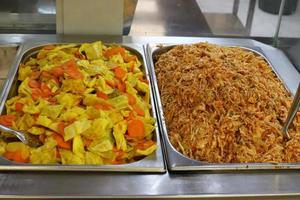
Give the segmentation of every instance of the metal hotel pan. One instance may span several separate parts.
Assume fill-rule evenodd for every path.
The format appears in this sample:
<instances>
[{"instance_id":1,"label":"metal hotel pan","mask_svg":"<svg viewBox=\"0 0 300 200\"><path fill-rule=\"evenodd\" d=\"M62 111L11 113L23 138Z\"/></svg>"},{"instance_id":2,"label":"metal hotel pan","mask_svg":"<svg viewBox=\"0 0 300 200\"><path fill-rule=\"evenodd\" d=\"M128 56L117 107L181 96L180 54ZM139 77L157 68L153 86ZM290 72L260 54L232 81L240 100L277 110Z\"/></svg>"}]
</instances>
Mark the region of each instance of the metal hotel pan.
<instances>
[{"instance_id":1,"label":"metal hotel pan","mask_svg":"<svg viewBox=\"0 0 300 200\"><path fill-rule=\"evenodd\" d=\"M209 163L205 161L199 161L191 159L177 151L170 142L167 129L166 122L164 117L163 108L160 96L155 70L155 63L159 55L165 53L180 44L148 44L146 48L149 63L149 67L150 74L155 96L155 99L159 123L161 133L164 144L164 149L166 154L166 158L168 170L173 171L189 171L212 170L252 170L265 169L263 170L272 169L300 169L300 163L226 163L222 164L214 163ZM290 94L291 94L290 89L282 80L274 67L264 54L262 50L258 47L240 46L237 44L230 44L225 46L238 47L245 49L263 57L268 63L271 67L274 72ZM220 44L224 46L224 44Z\"/></svg>"},{"instance_id":2,"label":"metal hotel pan","mask_svg":"<svg viewBox=\"0 0 300 200\"><path fill-rule=\"evenodd\" d=\"M163 157L158 126L156 122L155 135L157 143L157 151L141 160L129 164L111 165L43 165L25 164L21 164L14 162L8 160L0 156L0 170L25 170L48 171L106 171L129 172L165 172L164 162ZM35 56L39 50L50 43L37 44L33 44L25 44L19 49L23 49L18 53L15 61L12 66L2 92L0 95L0 114L5 114L5 103L7 99L16 95L19 82L17 79L18 66L32 56ZM154 108L154 100L151 87L152 87L149 77L148 69L146 66L145 57L142 45L130 44L118 44L136 55L142 63L143 69L145 76L149 82L150 90L150 94L152 110L152 117L156 118L156 112ZM58 44L64 44L63 42ZM105 44L109 46L111 44Z\"/></svg>"}]
</instances>

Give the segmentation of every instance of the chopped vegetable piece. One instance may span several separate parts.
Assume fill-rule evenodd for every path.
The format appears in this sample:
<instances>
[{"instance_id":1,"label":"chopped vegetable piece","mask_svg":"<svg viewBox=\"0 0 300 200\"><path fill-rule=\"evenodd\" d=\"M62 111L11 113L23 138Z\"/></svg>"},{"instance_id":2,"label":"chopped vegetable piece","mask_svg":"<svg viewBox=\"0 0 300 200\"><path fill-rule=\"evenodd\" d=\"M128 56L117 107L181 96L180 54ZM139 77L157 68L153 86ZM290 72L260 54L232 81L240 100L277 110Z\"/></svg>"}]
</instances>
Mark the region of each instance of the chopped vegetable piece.
<instances>
[{"instance_id":1,"label":"chopped vegetable piece","mask_svg":"<svg viewBox=\"0 0 300 200\"><path fill-rule=\"evenodd\" d=\"M126 71L125 71L120 67L116 67L115 69L114 67L114 71L116 78L117 78L121 80L125 77L126 73Z\"/></svg>"},{"instance_id":2,"label":"chopped vegetable piece","mask_svg":"<svg viewBox=\"0 0 300 200\"><path fill-rule=\"evenodd\" d=\"M23 143L19 142L11 142L13 143L9 143L6 147L6 151L3 156L10 160L17 162L25 163L29 162L29 152L27 147Z\"/></svg>"},{"instance_id":3,"label":"chopped vegetable piece","mask_svg":"<svg viewBox=\"0 0 300 200\"><path fill-rule=\"evenodd\" d=\"M72 145L71 141L64 141L63 137L60 135L56 133L53 133L52 135L55 140L56 141L58 146L62 148L70 150L72 146Z\"/></svg>"},{"instance_id":4,"label":"chopped vegetable piece","mask_svg":"<svg viewBox=\"0 0 300 200\"><path fill-rule=\"evenodd\" d=\"M15 108L17 112L22 112L23 110L24 104L22 103L17 102L15 105Z\"/></svg>"},{"instance_id":5,"label":"chopped vegetable piece","mask_svg":"<svg viewBox=\"0 0 300 200\"><path fill-rule=\"evenodd\" d=\"M10 160L17 162L23 163L27 163L29 160L29 158L27 157L22 156L22 152L21 151L9 152L8 151L4 153L4 157L5 157Z\"/></svg>"},{"instance_id":6,"label":"chopped vegetable piece","mask_svg":"<svg viewBox=\"0 0 300 200\"><path fill-rule=\"evenodd\" d=\"M13 123L13 121L17 118L16 115L12 114L7 114L9 115L1 115L0 118L0 124L2 125L11 127Z\"/></svg>"},{"instance_id":7,"label":"chopped vegetable piece","mask_svg":"<svg viewBox=\"0 0 300 200\"><path fill-rule=\"evenodd\" d=\"M125 84L123 83L125 82L120 81L119 83L118 81L117 87L120 92L125 92L126 88Z\"/></svg>"},{"instance_id":8,"label":"chopped vegetable piece","mask_svg":"<svg viewBox=\"0 0 300 200\"><path fill-rule=\"evenodd\" d=\"M129 105L132 105L136 104L136 100L134 96L130 94L126 94L128 98L128 101Z\"/></svg>"},{"instance_id":9,"label":"chopped vegetable piece","mask_svg":"<svg viewBox=\"0 0 300 200\"><path fill-rule=\"evenodd\" d=\"M145 116L145 112L139 107L137 105L133 105L133 109L137 114L141 116Z\"/></svg>"},{"instance_id":10,"label":"chopped vegetable piece","mask_svg":"<svg viewBox=\"0 0 300 200\"><path fill-rule=\"evenodd\" d=\"M42 48L45 50L51 50L55 49L55 45L48 45Z\"/></svg>"},{"instance_id":11,"label":"chopped vegetable piece","mask_svg":"<svg viewBox=\"0 0 300 200\"><path fill-rule=\"evenodd\" d=\"M59 122L58 127L59 134L64 135L64 130L66 126L64 122Z\"/></svg>"},{"instance_id":12,"label":"chopped vegetable piece","mask_svg":"<svg viewBox=\"0 0 300 200\"><path fill-rule=\"evenodd\" d=\"M119 54L123 57L125 53L125 49L121 47L114 47L110 49L109 49L104 52L104 56L108 58L110 58L115 55L118 54Z\"/></svg>"},{"instance_id":13,"label":"chopped vegetable piece","mask_svg":"<svg viewBox=\"0 0 300 200\"><path fill-rule=\"evenodd\" d=\"M107 100L109 98L107 94L104 93L99 91L98 93L97 91L97 96L105 100Z\"/></svg>"},{"instance_id":14,"label":"chopped vegetable piece","mask_svg":"<svg viewBox=\"0 0 300 200\"><path fill-rule=\"evenodd\" d=\"M133 56L128 55L124 57L124 61L127 62L135 61L137 59L136 56L133 55Z\"/></svg>"},{"instance_id":15,"label":"chopped vegetable piece","mask_svg":"<svg viewBox=\"0 0 300 200\"><path fill-rule=\"evenodd\" d=\"M76 64L74 59L72 59L63 64L63 68L66 73L73 79L83 79L83 75L82 74L79 70L77 64Z\"/></svg>"},{"instance_id":16,"label":"chopped vegetable piece","mask_svg":"<svg viewBox=\"0 0 300 200\"><path fill-rule=\"evenodd\" d=\"M50 71L51 74L56 77L60 77L64 75L64 69L61 67L54 67L56 68L52 68Z\"/></svg>"},{"instance_id":17,"label":"chopped vegetable piece","mask_svg":"<svg viewBox=\"0 0 300 200\"><path fill-rule=\"evenodd\" d=\"M29 85L29 87L34 88L39 88L40 87L40 83L37 81L33 79L30 79L28 83Z\"/></svg>"},{"instance_id":18,"label":"chopped vegetable piece","mask_svg":"<svg viewBox=\"0 0 300 200\"><path fill-rule=\"evenodd\" d=\"M138 119L134 119L130 121L128 125L128 135L133 138L144 138L145 134L144 124L143 121L142 121Z\"/></svg>"}]
</instances>

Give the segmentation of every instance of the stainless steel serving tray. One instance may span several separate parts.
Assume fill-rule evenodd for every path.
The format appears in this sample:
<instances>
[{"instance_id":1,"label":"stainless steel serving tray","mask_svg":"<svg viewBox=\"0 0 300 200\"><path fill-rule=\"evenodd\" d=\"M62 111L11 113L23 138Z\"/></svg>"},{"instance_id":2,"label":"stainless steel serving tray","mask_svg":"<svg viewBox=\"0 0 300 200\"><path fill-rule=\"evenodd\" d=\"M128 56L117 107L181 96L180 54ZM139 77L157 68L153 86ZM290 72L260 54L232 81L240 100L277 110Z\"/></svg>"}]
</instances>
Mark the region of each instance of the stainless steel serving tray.
<instances>
[{"instance_id":1,"label":"stainless steel serving tray","mask_svg":"<svg viewBox=\"0 0 300 200\"><path fill-rule=\"evenodd\" d=\"M164 144L164 149L166 154L166 158L168 170L173 171L189 171L212 170L238 170L277 169L300 169L300 163L230 163L218 164L199 161L191 159L185 156L176 150L171 143L168 136L167 128L160 96L155 70L155 62L158 56L170 50L177 45L181 44L156 44L148 44L146 48L149 64L149 70L154 91L156 105L158 118L159 122L159 126ZM289 93L292 94L291 89L282 79L282 74L278 73L280 65L276 65L276 60L269 60L265 55L262 49L258 47L254 46L244 46L240 44L232 42L233 43L218 43L213 40L213 43L225 46L238 47L245 49L261 56L266 60L273 70L277 76L281 81Z\"/></svg>"},{"instance_id":2,"label":"stainless steel serving tray","mask_svg":"<svg viewBox=\"0 0 300 200\"><path fill-rule=\"evenodd\" d=\"M0 156L0 170L21 170L52 171L106 171L129 172L165 172L164 162L163 157L159 131L157 123L156 124L155 133L157 144L157 151L139 161L127 164L115 165L47 165L21 164L14 162L10 161ZM3 89L0 95L0 114L5 113L5 103L7 99L16 95L19 83L17 79L17 75L18 69L19 64L23 62L30 57L35 55L40 49L46 45L51 45L48 43L26 43L21 46L14 62L9 73ZM142 64L145 76L149 82L150 90L150 94L152 110L152 116L156 119L156 113L153 95L152 92L152 86L149 77L148 69L146 65L145 57L142 45L132 44L118 44L126 49L138 56L138 57ZM50 43L53 44L69 44L67 43ZM79 45L82 43L74 43Z\"/></svg>"}]
</instances>

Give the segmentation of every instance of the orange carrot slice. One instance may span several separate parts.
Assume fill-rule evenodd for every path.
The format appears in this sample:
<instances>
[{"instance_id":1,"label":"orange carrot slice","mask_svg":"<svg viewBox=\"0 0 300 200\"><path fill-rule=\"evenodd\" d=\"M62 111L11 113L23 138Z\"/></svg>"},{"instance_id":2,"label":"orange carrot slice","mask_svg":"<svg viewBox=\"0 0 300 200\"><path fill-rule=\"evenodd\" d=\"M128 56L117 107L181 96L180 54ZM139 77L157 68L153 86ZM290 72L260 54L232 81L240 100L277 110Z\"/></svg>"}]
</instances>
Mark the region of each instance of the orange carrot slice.
<instances>
[{"instance_id":1,"label":"orange carrot slice","mask_svg":"<svg viewBox=\"0 0 300 200\"><path fill-rule=\"evenodd\" d=\"M105 100L107 100L109 98L108 95L102 92L98 91L97 93L97 97L99 97Z\"/></svg>"},{"instance_id":2,"label":"orange carrot slice","mask_svg":"<svg viewBox=\"0 0 300 200\"><path fill-rule=\"evenodd\" d=\"M59 77L63 76L64 74L64 69L61 67L54 67L56 68L52 68L50 71L50 73L54 76L58 78Z\"/></svg>"},{"instance_id":3,"label":"orange carrot slice","mask_svg":"<svg viewBox=\"0 0 300 200\"><path fill-rule=\"evenodd\" d=\"M59 122L58 127L58 131L60 135L64 135L64 130L66 126L64 122Z\"/></svg>"},{"instance_id":4,"label":"orange carrot slice","mask_svg":"<svg viewBox=\"0 0 300 200\"><path fill-rule=\"evenodd\" d=\"M138 115L143 116L145 115L144 111L139 107L136 105L131 106L133 107L133 109Z\"/></svg>"},{"instance_id":5,"label":"orange carrot slice","mask_svg":"<svg viewBox=\"0 0 300 200\"><path fill-rule=\"evenodd\" d=\"M106 80L106 82L105 80L106 84L113 88L116 88L117 87L117 83L116 85L115 81L111 80Z\"/></svg>"},{"instance_id":6,"label":"orange carrot slice","mask_svg":"<svg viewBox=\"0 0 300 200\"><path fill-rule=\"evenodd\" d=\"M72 146L71 141L64 141L63 137L60 135L56 133L53 133L52 135L55 140L56 140L58 147L59 147L70 150Z\"/></svg>"},{"instance_id":7,"label":"orange carrot slice","mask_svg":"<svg viewBox=\"0 0 300 200\"><path fill-rule=\"evenodd\" d=\"M139 141L136 147L138 148L136 149L144 150L150 147L155 144L155 142L151 140L141 140L143 141Z\"/></svg>"},{"instance_id":8,"label":"orange carrot slice","mask_svg":"<svg viewBox=\"0 0 300 200\"><path fill-rule=\"evenodd\" d=\"M40 82L37 81L33 79L30 79L28 83L29 87L34 88L39 88L40 86Z\"/></svg>"},{"instance_id":9,"label":"orange carrot slice","mask_svg":"<svg viewBox=\"0 0 300 200\"><path fill-rule=\"evenodd\" d=\"M46 97L46 98L52 95L50 94L52 93L50 88L48 87L46 83L41 83L41 87L42 97Z\"/></svg>"},{"instance_id":10,"label":"orange carrot slice","mask_svg":"<svg viewBox=\"0 0 300 200\"><path fill-rule=\"evenodd\" d=\"M117 87L120 92L125 92L126 91L126 87L125 83L121 81L122 82L118 82Z\"/></svg>"},{"instance_id":11,"label":"orange carrot slice","mask_svg":"<svg viewBox=\"0 0 300 200\"><path fill-rule=\"evenodd\" d=\"M141 138L145 137L145 132L144 123L140 120L138 119L134 119L130 121L128 125L128 135L133 138Z\"/></svg>"},{"instance_id":12,"label":"orange carrot slice","mask_svg":"<svg viewBox=\"0 0 300 200\"><path fill-rule=\"evenodd\" d=\"M31 79L38 79L41 74L39 71L35 71L31 73L30 78Z\"/></svg>"},{"instance_id":13,"label":"orange carrot slice","mask_svg":"<svg viewBox=\"0 0 300 200\"><path fill-rule=\"evenodd\" d=\"M38 88L33 88L32 91L31 95L34 100L36 100L42 96L42 91Z\"/></svg>"},{"instance_id":14,"label":"orange carrot slice","mask_svg":"<svg viewBox=\"0 0 300 200\"><path fill-rule=\"evenodd\" d=\"M125 49L121 47L114 47L110 49L109 49L104 52L104 56L107 58L110 58L115 55L120 54L123 58L125 54Z\"/></svg>"},{"instance_id":15,"label":"orange carrot slice","mask_svg":"<svg viewBox=\"0 0 300 200\"><path fill-rule=\"evenodd\" d=\"M117 78L121 80L125 77L126 73L121 67L117 67L113 69L116 77Z\"/></svg>"},{"instance_id":16,"label":"orange carrot slice","mask_svg":"<svg viewBox=\"0 0 300 200\"><path fill-rule=\"evenodd\" d=\"M128 98L128 101L129 105L133 105L136 104L136 100L134 96L128 93L126 94Z\"/></svg>"},{"instance_id":17,"label":"orange carrot slice","mask_svg":"<svg viewBox=\"0 0 300 200\"><path fill-rule=\"evenodd\" d=\"M128 63L128 62L135 61L136 60L136 56L135 55L129 56L131 55L128 55L124 57L124 61Z\"/></svg>"},{"instance_id":18,"label":"orange carrot slice","mask_svg":"<svg viewBox=\"0 0 300 200\"><path fill-rule=\"evenodd\" d=\"M25 163L29 162L29 158L28 156L24 156L24 155L20 149L19 151L11 152L7 151L4 153L4 157L8 159L16 162Z\"/></svg>"},{"instance_id":19,"label":"orange carrot slice","mask_svg":"<svg viewBox=\"0 0 300 200\"><path fill-rule=\"evenodd\" d=\"M97 109L105 110L109 110L113 108L113 106L109 104L103 104L105 103L99 104L101 103L97 103L93 105L95 106L94 107Z\"/></svg>"},{"instance_id":20,"label":"orange carrot slice","mask_svg":"<svg viewBox=\"0 0 300 200\"><path fill-rule=\"evenodd\" d=\"M63 64L63 68L66 73L73 79L83 79L83 75L82 74L79 70L77 65L74 59L72 59L68 61Z\"/></svg>"},{"instance_id":21,"label":"orange carrot slice","mask_svg":"<svg viewBox=\"0 0 300 200\"><path fill-rule=\"evenodd\" d=\"M1 115L0 118L0 124L2 125L11 127L13 123L13 122L16 118L16 115L10 114L6 115Z\"/></svg>"},{"instance_id":22,"label":"orange carrot slice","mask_svg":"<svg viewBox=\"0 0 300 200\"><path fill-rule=\"evenodd\" d=\"M15 102L15 108L17 112L22 112L24 105L25 104L21 103L17 102L16 104Z\"/></svg>"}]
</instances>

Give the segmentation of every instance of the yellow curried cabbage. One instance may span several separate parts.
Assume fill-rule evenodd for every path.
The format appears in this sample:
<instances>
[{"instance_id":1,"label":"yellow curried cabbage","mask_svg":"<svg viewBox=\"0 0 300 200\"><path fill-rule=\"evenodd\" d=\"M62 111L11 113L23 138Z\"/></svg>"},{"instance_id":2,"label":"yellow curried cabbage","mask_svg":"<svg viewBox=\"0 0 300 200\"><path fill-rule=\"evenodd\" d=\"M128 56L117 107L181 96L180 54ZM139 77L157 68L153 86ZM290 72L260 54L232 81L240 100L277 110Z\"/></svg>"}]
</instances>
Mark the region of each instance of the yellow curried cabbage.
<instances>
[{"instance_id":1,"label":"yellow curried cabbage","mask_svg":"<svg viewBox=\"0 0 300 200\"><path fill-rule=\"evenodd\" d=\"M23 130L39 138L43 144L40 148L31 148L21 143L4 142L0 138L0 154L7 159L17 162L29 162L33 164L86 164L90 165L113 164L124 164L136 161L154 152L156 148L154 129L155 120L150 116L151 106L149 100L150 91L138 57L119 45L105 46L101 41L92 43L57 45L49 45L42 47L36 55L31 57L19 66L18 79L20 83L17 94L5 103L7 114L0 117L0 123L18 130ZM2 137L10 137L12 136L0 132Z\"/></svg>"}]
</instances>

